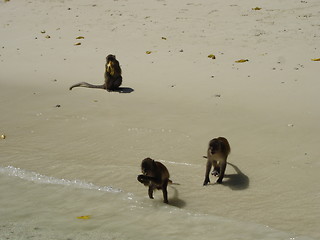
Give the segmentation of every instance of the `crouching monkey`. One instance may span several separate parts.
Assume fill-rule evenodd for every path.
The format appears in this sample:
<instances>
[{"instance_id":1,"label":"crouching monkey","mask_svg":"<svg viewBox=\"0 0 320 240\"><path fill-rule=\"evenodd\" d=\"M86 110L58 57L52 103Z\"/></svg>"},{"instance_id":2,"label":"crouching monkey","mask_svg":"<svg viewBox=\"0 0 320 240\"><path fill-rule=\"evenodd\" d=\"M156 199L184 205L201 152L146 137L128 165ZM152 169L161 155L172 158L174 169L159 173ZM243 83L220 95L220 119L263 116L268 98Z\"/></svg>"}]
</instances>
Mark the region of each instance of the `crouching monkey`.
<instances>
[{"instance_id":1,"label":"crouching monkey","mask_svg":"<svg viewBox=\"0 0 320 240\"><path fill-rule=\"evenodd\" d=\"M207 185L210 181L209 176L210 171L213 165L214 168L212 174L213 175L220 178L217 179L217 183L221 184L223 179L227 163L227 158L230 152L230 146L226 138L222 137L212 139L209 143L209 144L207 152L207 162L206 166L205 179L203 185Z\"/></svg>"},{"instance_id":2,"label":"crouching monkey","mask_svg":"<svg viewBox=\"0 0 320 240\"><path fill-rule=\"evenodd\" d=\"M150 158L147 158L142 161L141 166L141 170L143 174L139 175L138 174L137 180L143 184L149 187L148 192L149 198L153 200L153 191L157 189L159 190L161 189L163 193L164 203L168 203L167 188L168 183L172 183L172 182L169 178L169 173L166 167L161 163Z\"/></svg>"}]
</instances>

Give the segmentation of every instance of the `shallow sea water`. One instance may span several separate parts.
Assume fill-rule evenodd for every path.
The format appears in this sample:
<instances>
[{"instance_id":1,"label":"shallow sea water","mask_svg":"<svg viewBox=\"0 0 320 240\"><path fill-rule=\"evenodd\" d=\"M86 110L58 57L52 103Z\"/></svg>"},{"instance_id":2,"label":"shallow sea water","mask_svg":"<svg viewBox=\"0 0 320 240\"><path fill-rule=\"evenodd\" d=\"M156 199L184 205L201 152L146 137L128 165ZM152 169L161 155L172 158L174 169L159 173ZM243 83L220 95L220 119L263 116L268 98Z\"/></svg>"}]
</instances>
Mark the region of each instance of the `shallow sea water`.
<instances>
[{"instance_id":1,"label":"shallow sea water","mask_svg":"<svg viewBox=\"0 0 320 240\"><path fill-rule=\"evenodd\" d=\"M179 109L155 108L151 105L140 109L133 102L130 108L133 113L146 121L135 121L135 117L129 118L121 108L109 110L109 106L105 107L99 106L98 116L94 103L88 99L86 105L65 105L58 112L56 108L45 106L31 96L26 96L32 107L21 118L19 109L10 108L12 121L5 120L12 130L7 133L7 138L1 141L0 162L0 216L0 239L61 239L65 240L78 239L189 239L241 239L245 240L264 239L315 239L317 226L319 190L316 183L318 166L315 157L303 156L277 158L273 153L269 153L264 139L255 137L266 131L264 126L244 135L258 151L250 153L246 152L242 138L237 138L232 129L224 129L233 149L222 185L214 184L215 179L211 177L212 185L202 187L206 161L202 157L206 150L206 144L212 133L204 134L202 126L206 126L213 121L205 111L199 110L203 117L191 119L200 123L192 129L187 121L182 126L179 120L194 106L181 104ZM181 185L169 185L169 205L164 204L161 191L157 191L153 200L148 198L146 188L136 180L141 160L146 157L151 157L164 163L169 170L173 182ZM116 95L106 95L102 93L98 96L101 103L107 97L117 99L120 106L124 100ZM278 129L279 139L288 130L286 126ZM225 119L215 118L217 126L224 126L220 122ZM296 143L287 141L287 149L292 151L291 146ZM309 174L299 175L301 167ZM89 219L77 219L82 216L90 216ZM292 156L298 149L287 155ZM263 122L256 125L266 126ZM264 156L261 160L255 156ZM269 163L263 159L272 159ZM251 126L255 123L247 122Z\"/></svg>"},{"instance_id":2,"label":"shallow sea water","mask_svg":"<svg viewBox=\"0 0 320 240\"><path fill-rule=\"evenodd\" d=\"M173 239L280 239L313 239L306 237L297 237L291 234L273 229L259 224L242 222L209 214L195 212L164 204L160 201L148 201L137 196L133 193L123 191L115 186L98 186L82 180L62 179L47 176L17 168L10 166L0 168L0 192L3 193L0 202L1 206L0 239L109 239L162 239L166 238ZM78 219L82 216L88 216L89 219Z\"/></svg>"}]
</instances>

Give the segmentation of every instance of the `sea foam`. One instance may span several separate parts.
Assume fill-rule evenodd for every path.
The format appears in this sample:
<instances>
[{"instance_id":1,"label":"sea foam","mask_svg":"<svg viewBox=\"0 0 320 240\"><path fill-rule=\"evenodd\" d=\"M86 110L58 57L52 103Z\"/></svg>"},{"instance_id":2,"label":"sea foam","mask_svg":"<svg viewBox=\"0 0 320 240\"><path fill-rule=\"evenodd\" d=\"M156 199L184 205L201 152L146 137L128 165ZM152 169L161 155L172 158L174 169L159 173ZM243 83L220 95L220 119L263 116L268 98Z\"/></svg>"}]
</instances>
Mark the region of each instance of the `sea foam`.
<instances>
[{"instance_id":1,"label":"sea foam","mask_svg":"<svg viewBox=\"0 0 320 240\"><path fill-rule=\"evenodd\" d=\"M74 179L76 180L61 179L53 177L43 175L39 173L34 172L25 170L11 166L6 166L8 167L0 167L0 174L4 174L10 176L19 178L25 180L43 184L51 184L68 186L85 189L96 190L105 192L116 193L122 192L122 190L120 189L114 188L111 186L98 186L92 183L81 180Z\"/></svg>"}]
</instances>

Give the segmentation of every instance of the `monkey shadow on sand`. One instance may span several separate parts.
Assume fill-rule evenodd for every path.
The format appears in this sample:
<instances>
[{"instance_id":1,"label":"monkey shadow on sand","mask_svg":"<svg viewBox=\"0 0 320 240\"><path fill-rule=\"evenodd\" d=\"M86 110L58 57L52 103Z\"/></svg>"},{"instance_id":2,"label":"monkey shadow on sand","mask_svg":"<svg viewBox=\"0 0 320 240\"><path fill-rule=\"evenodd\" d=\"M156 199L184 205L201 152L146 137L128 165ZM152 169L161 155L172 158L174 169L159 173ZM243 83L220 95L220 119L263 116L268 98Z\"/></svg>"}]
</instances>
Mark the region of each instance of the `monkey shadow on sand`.
<instances>
[{"instance_id":1,"label":"monkey shadow on sand","mask_svg":"<svg viewBox=\"0 0 320 240\"><path fill-rule=\"evenodd\" d=\"M235 165L231 163L226 163L228 164L234 168L236 172L236 174L227 174L224 176L224 180L222 184L229 187L233 190L243 190L249 187L249 178Z\"/></svg>"},{"instance_id":2,"label":"monkey shadow on sand","mask_svg":"<svg viewBox=\"0 0 320 240\"><path fill-rule=\"evenodd\" d=\"M169 187L172 188L174 190L174 194L172 198L169 198L169 205L179 208L182 208L186 205L185 201L184 201L180 199L179 199L178 195L178 191L175 187L171 186Z\"/></svg>"},{"instance_id":3,"label":"monkey shadow on sand","mask_svg":"<svg viewBox=\"0 0 320 240\"><path fill-rule=\"evenodd\" d=\"M123 93L130 93L134 91L134 89L129 87L120 87L116 90L114 90L114 92Z\"/></svg>"}]
</instances>

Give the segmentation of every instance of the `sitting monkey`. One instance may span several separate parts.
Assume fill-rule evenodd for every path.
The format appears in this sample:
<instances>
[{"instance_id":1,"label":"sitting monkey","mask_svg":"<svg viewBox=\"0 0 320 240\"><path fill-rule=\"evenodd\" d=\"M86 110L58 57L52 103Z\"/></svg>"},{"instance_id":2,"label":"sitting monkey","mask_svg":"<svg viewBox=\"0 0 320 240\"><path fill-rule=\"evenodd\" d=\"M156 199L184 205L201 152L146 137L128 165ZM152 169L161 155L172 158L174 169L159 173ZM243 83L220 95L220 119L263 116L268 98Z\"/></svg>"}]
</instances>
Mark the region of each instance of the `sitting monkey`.
<instances>
[{"instance_id":1,"label":"sitting monkey","mask_svg":"<svg viewBox=\"0 0 320 240\"><path fill-rule=\"evenodd\" d=\"M212 175L219 177L217 181L218 184L222 183L222 179L223 179L227 163L227 158L230 152L230 146L226 138L222 137L212 139L209 143L209 144L207 152L207 162L206 166L205 179L203 185L207 185L210 182L209 175L212 165L215 166L213 170Z\"/></svg>"},{"instance_id":2,"label":"sitting monkey","mask_svg":"<svg viewBox=\"0 0 320 240\"><path fill-rule=\"evenodd\" d=\"M149 198L153 200L153 191L157 189L159 190L161 189L163 193L164 203L168 203L167 184L172 182L169 178L169 173L166 167L161 163L150 158L147 158L142 161L141 166L141 170L143 174L139 175L138 174L137 180L143 184L149 187L148 192Z\"/></svg>"},{"instance_id":3,"label":"sitting monkey","mask_svg":"<svg viewBox=\"0 0 320 240\"><path fill-rule=\"evenodd\" d=\"M100 85L96 85L90 84L86 82L81 82L73 85L68 89L71 90L75 87L79 87L96 88L105 89L108 91L117 91L122 83L121 69L119 63L116 59L115 55L110 55L106 56L105 75L104 73L105 80L104 84Z\"/></svg>"}]
</instances>

